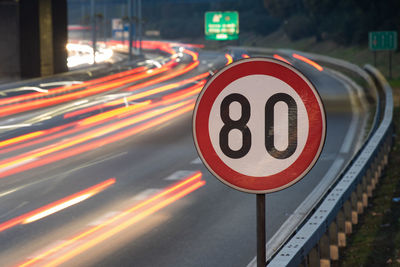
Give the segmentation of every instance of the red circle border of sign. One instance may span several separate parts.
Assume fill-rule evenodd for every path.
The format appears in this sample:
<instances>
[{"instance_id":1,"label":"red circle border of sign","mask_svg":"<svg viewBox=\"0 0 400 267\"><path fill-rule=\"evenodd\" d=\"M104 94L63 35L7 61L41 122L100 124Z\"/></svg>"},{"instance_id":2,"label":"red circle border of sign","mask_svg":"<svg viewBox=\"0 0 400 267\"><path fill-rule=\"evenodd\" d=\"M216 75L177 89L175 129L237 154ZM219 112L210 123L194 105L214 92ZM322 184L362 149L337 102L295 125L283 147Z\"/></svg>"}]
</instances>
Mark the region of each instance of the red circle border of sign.
<instances>
[{"instance_id":1,"label":"red circle border of sign","mask_svg":"<svg viewBox=\"0 0 400 267\"><path fill-rule=\"evenodd\" d=\"M274 59L266 58L250 58L240 60L225 67L213 76L206 84L200 93L194 110L193 125L193 135L196 148L203 162L210 171L221 181L229 186L241 191L249 193L268 193L278 191L286 188L294 184L306 175L314 165L318 158L321 152L325 142L326 132L326 120L324 108L318 92L310 81L299 71L290 65ZM268 75L279 79L286 83L296 91L305 104L309 120L309 126L312 126L312 132L309 128L309 133L304 149L294 163L284 170L273 175L260 177L248 176L235 171L228 166L219 158L212 145L209 135L209 117L212 106L219 93L228 85L232 82L238 79L250 75Z\"/></svg>"}]
</instances>

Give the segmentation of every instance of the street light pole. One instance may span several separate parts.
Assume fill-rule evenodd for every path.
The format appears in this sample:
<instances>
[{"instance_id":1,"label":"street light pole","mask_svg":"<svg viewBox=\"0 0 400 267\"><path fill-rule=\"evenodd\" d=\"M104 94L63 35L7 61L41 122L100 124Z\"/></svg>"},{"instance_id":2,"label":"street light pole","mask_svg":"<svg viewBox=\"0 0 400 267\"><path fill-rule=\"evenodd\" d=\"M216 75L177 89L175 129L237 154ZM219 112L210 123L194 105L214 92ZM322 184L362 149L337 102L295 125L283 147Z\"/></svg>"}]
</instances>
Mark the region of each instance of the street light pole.
<instances>
[{"instance_id":1,"label":"street light pole","mask_svg":"<svg viewBox=\"0 0 400 267\"><path fill-rule=\"evenodd\" d=\"M133 13L132 15L133 7L133 0L128 0L128 10L129 28L129 33L128 31L129 37L129 60L132 60L132 51L133 33Z\"/></svg>"},{"instance_id":2,"label":"street light pole","mask_svg":"<svg viewBox=\"0 0 400 267\"><path fill-rule=\"evenodd\" d=\"M93 64L96 64L96 25L95 8L95 0L91 0L91 16L92 24L92 38L93 56Z\"/></svg>"},{"instance_id":3,"label":"street light pole","mask_svg":"<svg viewBox=\"0 0 400 267\"><path fill-rule=\"evenodd\" d=\"M138 0L138 30L139 48L139 54L142 54L142 7L141 0Z\"/></svg>"}]
</instances>

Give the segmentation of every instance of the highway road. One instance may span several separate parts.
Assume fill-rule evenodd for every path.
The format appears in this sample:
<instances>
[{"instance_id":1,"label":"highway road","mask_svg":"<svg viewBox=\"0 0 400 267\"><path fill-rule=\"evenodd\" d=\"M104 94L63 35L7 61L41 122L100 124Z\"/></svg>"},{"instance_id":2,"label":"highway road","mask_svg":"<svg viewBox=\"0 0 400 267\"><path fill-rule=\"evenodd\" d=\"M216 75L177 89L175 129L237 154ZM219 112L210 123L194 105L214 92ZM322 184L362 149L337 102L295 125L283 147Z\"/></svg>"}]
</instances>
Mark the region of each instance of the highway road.
<instances>
[{"instance_id":1,"label":"highway road","mask_svg":"<svg viewBox=\"0 0 400 267\"><path fill-rule=\"evenodd\" d=\"M111 77L91 79L74 84L49 89L50 97L43 97L43 92L34 93L26 91L0 96L0 233L0 261L2 266L246 266L253 260L256 252L255 217L255 196L233 190L222 184L207 171L197 156L192 140L191 117L196 97L209 75L233 60L230 56L220 52L198 51L192 48L168 48L169 56L150 59ZM286 190L267 195L267 239L278 233L315 188L325 188L343 168L361 144L366 133L366 122L371 115L356 90L329 69L320 70L295 56L284 55L286 59L311 79L321 95L327 111L327 135L325 147L316 165L304 179Z\"/></svg>"}]
</instances>

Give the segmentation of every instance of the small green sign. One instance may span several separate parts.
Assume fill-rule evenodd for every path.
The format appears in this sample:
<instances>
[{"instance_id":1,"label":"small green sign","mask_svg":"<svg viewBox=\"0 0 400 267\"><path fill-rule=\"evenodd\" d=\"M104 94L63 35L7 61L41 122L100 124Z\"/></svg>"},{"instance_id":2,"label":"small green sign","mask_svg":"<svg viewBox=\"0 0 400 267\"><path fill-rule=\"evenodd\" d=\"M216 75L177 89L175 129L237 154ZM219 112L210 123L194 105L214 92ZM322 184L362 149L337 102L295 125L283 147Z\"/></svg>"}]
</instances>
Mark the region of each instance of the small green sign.
<instances>
[{"instance_id":1,"label":"small green sign","mask_svg":"<svg viewBox=\"0 0 400 267\"><path fill-rule=\"evenodd\" d=\"M370 50L374 51L385 50L397 50L397 39L398 39L396 31L381 31L377 32L369 32L369 46Z\"/></svg>"},{"instance_id":2,"label":"small green sign","mask_svg":"<svg viewBox=\"0 0 400 267\"><path fill-rule=\"evenodd\" d=\"M234 11L230 12L205 12L205 38L209 40L234 40L238 39L239 35L239 16L238 12Z\"/></svg>"}]
</instances>

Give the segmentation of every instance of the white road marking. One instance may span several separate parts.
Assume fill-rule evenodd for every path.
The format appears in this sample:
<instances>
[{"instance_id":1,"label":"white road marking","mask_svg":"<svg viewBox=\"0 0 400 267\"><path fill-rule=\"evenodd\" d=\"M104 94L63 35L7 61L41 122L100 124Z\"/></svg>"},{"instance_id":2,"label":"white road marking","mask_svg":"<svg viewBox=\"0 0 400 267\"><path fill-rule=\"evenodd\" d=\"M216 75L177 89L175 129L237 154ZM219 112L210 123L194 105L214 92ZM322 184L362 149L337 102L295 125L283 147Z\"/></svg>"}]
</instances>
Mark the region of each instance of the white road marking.
<instances>
[{"instance_id":1,"label":"white road marking","mask_svg":"<svg viewBox=\"0 0 400 267\"><path fill-rule=\"evenodd\" d=\"M202 162L200 158L198 157L190 162L192 163L190 164L202 164Z\"/></svg>"},{"instance_id":2,"label":"white road marking","mask_svg":"<svg viewBox=\"0 0 400 267\"><path fill-rule=\"evenodd\" d=\"M137 201L141 201L147 199L152 196L153 196L158 193L162 191L162 189L159 189L151 188L143 191L132 198L132 200Z\"/></svg>"},{"instance_id":3,"label":"white road marking","mask_svg":"<svg viewBox=\"0 0 400 267\"><path fill-rule=\"evenodd\" d=\"M345 153L345 154L349 153L352 146L355 135L357 130L357 126L359 119L359 114L357 113L353 113L352 119L350 123L350 126L344 139L342 145L340 149L340 153Z\"/></svg>"},{"instance_id":4,"label":"white road marking","mask_svg":"<svg viewBox=\"0 0 400 267\"><path fill-rule=\"evenodd\" d=\"M16 188L0 193L0 197L2 197L12 193L19 190L18 188Z\"/></svg>"},{"instance_id":5,"label":"white road marking","mask_svg":"<svg viewBox=\"0 0 400 267\"><path fill-rule=\"evenodd\" d=\"M106 213L100 217L93 221L88 224L88 226L95 226L99 225L103 223L109 219L118 215L122 213L123 212L117 211L113 211Z\"/></svg>"},{"instance_id":6,"label":"white road marking","mask_svg":"<svg viewBox=\"0 0 400 267\"><path fill-rule=\"evenodd\" d=\"M177 180L182 180L180 179L185 178L195 173L196 173L196 171L180 170L178 171L177 171L165 178L164 180L172 181Z\"/></svg>"}]
</instances>

